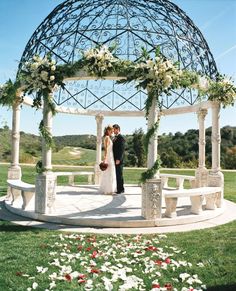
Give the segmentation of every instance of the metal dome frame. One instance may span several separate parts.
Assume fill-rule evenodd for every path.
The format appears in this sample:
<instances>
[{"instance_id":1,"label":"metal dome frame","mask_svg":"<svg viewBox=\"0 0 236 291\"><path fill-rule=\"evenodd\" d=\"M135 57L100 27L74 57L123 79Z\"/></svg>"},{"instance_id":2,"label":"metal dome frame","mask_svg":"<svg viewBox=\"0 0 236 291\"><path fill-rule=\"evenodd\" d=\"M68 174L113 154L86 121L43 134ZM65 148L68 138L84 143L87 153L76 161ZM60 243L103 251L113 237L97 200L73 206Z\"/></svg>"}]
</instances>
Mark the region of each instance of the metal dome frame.
<instances>
[{"instance_id":1,"label":"metal dome frame","mask_svg":"<svg viewBox=\"0 0 236 291\"><path fill-rule=\"evenodd\" d=\"M67 0L56 7L37 28L27 44L22 56L18 70L19 74L24 62L28 61L36 54L43 56L50 53L57 62L63 64L73 63L80 58L79 52L100 44L111 45L116 44L116 55L120 58L138 61L141 47L145 47L152 56L157 46L159 46L162 54L167 58L179 62L181 68L195 71L215 79L218 73L216 65L207 43L199 29L195 26L193 22L178 6L167 0L117 0L113 1L109 0L102 1L96 0ZM134 90L133 84L125 85L117 85L115 81L73 80L68 80L64 90L60 89L54 97L54 101L57 106L66 105L87 110L130 111L143 111L147 94L142 90ZM191 89L172 90L171 96L162 96L163 102L163 107L167 109L187 105L194 105L197 101L197 92Z\"/></svg>"}]
</instances>

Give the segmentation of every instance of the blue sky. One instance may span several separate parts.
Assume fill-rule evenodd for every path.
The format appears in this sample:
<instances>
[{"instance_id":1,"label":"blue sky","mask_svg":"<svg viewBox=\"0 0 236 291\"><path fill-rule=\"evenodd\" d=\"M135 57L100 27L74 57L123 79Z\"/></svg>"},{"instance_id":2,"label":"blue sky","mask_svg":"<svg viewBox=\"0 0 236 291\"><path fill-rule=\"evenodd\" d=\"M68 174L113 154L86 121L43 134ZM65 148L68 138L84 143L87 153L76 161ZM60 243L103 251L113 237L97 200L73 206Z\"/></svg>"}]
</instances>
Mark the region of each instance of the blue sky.
<instances>
[{"instance_id":1,"label":"blue sky","mask_svg":"<svg viewBox=\"0 0 236 291\"><path fill-rule=\"evenodd\" d=\"M181 9L185 11L201 31L206 39L215 59L220 72L232 77L236 82L236 0L172 0L172 2L178 5ZM18 64L26 44L36 28L53 9L59 4L63 2L62 0L0 0L0 83L4 83L9 77L14 79ZM61 114L57 114L53 122L53 135L96 133L96 123L94 117L76 116ZM180 115L172 116L162 118L160 130L161 133L174 133L178 131L184 132L192 128L198 128L197 119L195 114ZM41 112L25 106L23 106L21 117L21 130L30 133L38 134L38 125L41 119ZM146 121L142 118L105 118L104 124L113 123L120 123L123 133L131 133L137 128L142 127L146 131ZM221 110L221 126L229 125L236 126L236 106ZM6 123L11 127L11 111L4 108L0 107L0 127ZM208 114L206 121L206 126L211 126L211 114Z\"/></svg>"}]
</instances>

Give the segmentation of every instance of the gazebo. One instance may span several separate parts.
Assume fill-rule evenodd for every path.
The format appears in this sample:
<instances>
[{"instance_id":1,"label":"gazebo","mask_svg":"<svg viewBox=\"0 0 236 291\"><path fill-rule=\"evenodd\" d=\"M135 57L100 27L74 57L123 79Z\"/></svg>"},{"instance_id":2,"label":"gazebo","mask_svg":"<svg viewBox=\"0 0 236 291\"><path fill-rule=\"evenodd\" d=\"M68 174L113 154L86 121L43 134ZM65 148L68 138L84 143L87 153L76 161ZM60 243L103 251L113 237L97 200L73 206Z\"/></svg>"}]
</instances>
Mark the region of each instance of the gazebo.
<instances>
[{"instance_id":1,"label":"gazebo","mask_svg":"<svg viewBox=\"0 0 236 291\"><path fill-rule=\"evenodd\" d=\"M24 64L36 55L44 57L49 53L56 62L60 65L75 63L81 57L80 52L98 45L115 46L115 55L121 59L129 60L135 63L140 59L140 50L142 46L152 57L158 45L162 56L175 62L179 62L181 69L195 71L214 80L218 74L216 64L205 39L193 22L181 9L170 1L155 0L143 1L130 0L104 1L67 0L55 8L36 29L26 46L19 65L18 74L20 74ZM161 221L162 217L161 211L162 195L166 201L166 209L165 216L172 218L176 217L176 208L177 198L183 196L190 197L192 204L191 212L195 214L202 215L202 200L206 198L206 209L216 210L222 208L212 215L218 215L222 212L223 188L224 181L220 166L220 104L202 98L200 102L197 93L193 88L172 89L170 95L161 94L160 98L162 106L161 112L154 101L148 113L148 129L152 126L160 116L176 115L193 112L197 113L199 125L199 163L194 177L189 178L185 176L171 175L176 179L178 188L173 191L168 185L168 175L157 173L153 179L146 181L142 191L142 216L148 221ZM101 160L103 119L107 116L144 117L147 92L142 89L135 90L134 83L118 84L116 81L122 78L117 75L110 75L99 79L87 74L83 70L65 79L65 86L54 91L52 97L58 113L95 116L97 128L97 151L94 172L95 185L99 183L100 172L98 166ZM47 147L45 140L43 140L42 151L42 161L44 172L38 175L36 179L35 189L31 187L29 191L35 190L35 214L49 214L55 200L56 174L52 171L51 156L51 148ZM13 108L12 139L12 162L8 172L8 180L21 180L21 168L19 164L20 103L14 103ZM208 110L212 110L212 167L209 171L205 166L205 120ZM151 169L157 159L158 143L156 132L152 137L148 147L147 167ZM44 125L48 132L52 133L52 114L48 109L46 104L42 104L43 118ZM32 106L34 96L24 96L24 104ZM191 180L191 189L183 189L184 180ZM191 221L207 218L201 217ZM27 213L24 208L21 214Z\"/></svg>"}]
</instances>

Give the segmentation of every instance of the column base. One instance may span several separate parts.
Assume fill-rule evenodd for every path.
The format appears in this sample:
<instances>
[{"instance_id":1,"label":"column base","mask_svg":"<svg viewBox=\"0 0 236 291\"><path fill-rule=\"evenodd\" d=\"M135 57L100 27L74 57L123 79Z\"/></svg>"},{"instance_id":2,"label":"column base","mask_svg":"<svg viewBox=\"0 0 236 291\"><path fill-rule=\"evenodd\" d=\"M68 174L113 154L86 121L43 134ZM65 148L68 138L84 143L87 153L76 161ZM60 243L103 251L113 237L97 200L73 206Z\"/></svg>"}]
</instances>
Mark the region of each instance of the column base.
<instances>
[{"instance_id":1,"label":"column base","mask_svg":"<svg viewBox=\"0 0 236 291\"><path fill-rule=\"evenodd\" d=\"M209 172L206 167L200 167L196 169L195 174L196 180L195 185L196 189L198 187L206 187L208 184L208 178Z\"/></svg>"},{"instance_id":2,"label":"column base","mask_svg":"<svg viewBox=\"0 0 236 291\"><path fill-rule=\"evenodd\" d=\"M21 180L22 174L21 168L18 164L18 166L13 166L13 165L8 168L8 179L13 180ZM9 186L7 190L7 195L6 199L8 200L13 199L12 194L14 194L14 196L19 196L21 194L20 191L21 190L13 189L11 191L11 189Z\"/></svg>"},{"instance_id":3,"label":"column base","mask_svg":"<svg viewBox=\"0 0 236 291\"><path fill-rule=\"evenodd\" d=\"M39 174L36 179L35 203L35 212L37 213L46 214L50 214L52 211L54 205L56 194L56 175L55 175L51 172L47 172L45 173Z\"/></svg>"},{"instance_id":4,"label":"column base","mask_svg":"<svg viewBox=\"0 0 236 291\"><path fill-rule=\"evenodd\" d=\"M15 180L20 180L22 176L22 174L21 167L19 166L10 166L8 169L8 179Z\"/></svg>"}]
</instances>

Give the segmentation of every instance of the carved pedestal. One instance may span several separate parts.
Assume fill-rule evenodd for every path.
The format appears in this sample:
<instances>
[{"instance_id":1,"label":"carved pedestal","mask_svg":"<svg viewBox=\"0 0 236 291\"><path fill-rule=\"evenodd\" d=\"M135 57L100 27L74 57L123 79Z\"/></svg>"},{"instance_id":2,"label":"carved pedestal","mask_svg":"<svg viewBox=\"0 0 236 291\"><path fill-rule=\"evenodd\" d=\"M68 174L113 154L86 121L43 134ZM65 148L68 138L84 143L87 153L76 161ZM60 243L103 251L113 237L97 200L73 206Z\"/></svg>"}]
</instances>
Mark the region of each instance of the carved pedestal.
<instances>
[{"instance_id":1,"label":"carved pedestal","mask_svg":"<svg viewBox=\"0 0 236 291\"><path fill-rule=\"evenodd\" d=\"M21 168L20 166L10 166L8 170L8 179L11 180L21 180L22 175ZM7 195L6 199L9 200L13 199L14 201L14 197L18 197L21 193L20 194L20 190L16 189L11 189L9 186L7 190Z\"/></svg>"},{"instance_id":2,"label":"carved pedestal","mask_svg":"<svg viewBox=\"0 0 236 291\"><path fill-rule=\"evenodd\" d=\"M161 214L162 196L162 190L161 179L149 179L151 180L147 180L145 184L143 184L142 189L142 216L147 220L151 220L159 218L161 218Z\"/></svg>"},{"instance_id":3,"label":"carved pedestal","mask_svg":"<svg viewBox=\"0 0 236 291\"><path fill-rule=\"evenodd\" d=\"M223 173L219 171L217 172L212 172L212 170L209 174L208 182L208 186L217 187L221 187L221 192L214 194L214 196L207 195L206 200L206 209L215 209L216 207L220 208L223 206L224 190L224 177Z\"/></svg>"},{"instance_id":4,"label":"carved pedestal","mask_svg":"<svg viewBox=\"0 0 236 291\"><path fill-rule=\"evenodd\" d=\"M43 173L37 176L36 181L35 205L35 212L43 214L47 213L51 213L55 199L56 187L56 175L55 175L51 172Z\"/></svg>"}]
</instances>

